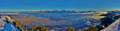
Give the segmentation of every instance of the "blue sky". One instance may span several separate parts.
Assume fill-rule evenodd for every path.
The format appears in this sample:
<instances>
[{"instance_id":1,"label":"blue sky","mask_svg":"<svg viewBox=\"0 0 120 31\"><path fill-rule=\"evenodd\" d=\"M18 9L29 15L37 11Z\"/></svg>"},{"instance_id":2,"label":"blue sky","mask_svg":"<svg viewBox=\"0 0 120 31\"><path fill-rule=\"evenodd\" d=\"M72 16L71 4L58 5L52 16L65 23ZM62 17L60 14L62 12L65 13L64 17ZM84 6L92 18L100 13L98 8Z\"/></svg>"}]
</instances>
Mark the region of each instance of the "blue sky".
<instances>
[{"instance_id":1,"label":"blue sky","mask_svg":"<svg viewBox=\"0 0 120 31\"><path fill-rule=\"evenodd\" d=\"M14 11L27 10L64 10L62 9L69 10L113 10L114 9L119 10L120 8L120 0L0 0L0 11Z\"/></svg>"}]
</instances>

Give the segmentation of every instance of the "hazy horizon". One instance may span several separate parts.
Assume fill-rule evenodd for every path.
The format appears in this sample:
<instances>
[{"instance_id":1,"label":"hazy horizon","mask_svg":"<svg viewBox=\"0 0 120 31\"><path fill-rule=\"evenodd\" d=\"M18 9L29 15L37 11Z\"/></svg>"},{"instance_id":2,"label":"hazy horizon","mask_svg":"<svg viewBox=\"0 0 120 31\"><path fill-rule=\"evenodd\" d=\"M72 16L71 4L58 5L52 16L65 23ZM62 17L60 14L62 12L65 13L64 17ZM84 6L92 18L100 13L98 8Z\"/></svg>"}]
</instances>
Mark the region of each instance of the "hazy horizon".
<instances>
[{"instance_id":1,"label":"hazy horizon","mask_svg":"<svg viewBox=\"0 0 120 31\"><path fill-rule=\"evenodd\" d=\"M100 11L105 10L120 10L120 0L0 0L0 11L27 11L31 10L29 11L34 10L83 10L81 11L86 10L84 11L89 10L96 10L97 11L102 10Z\"/></svg>"}]
</instances>

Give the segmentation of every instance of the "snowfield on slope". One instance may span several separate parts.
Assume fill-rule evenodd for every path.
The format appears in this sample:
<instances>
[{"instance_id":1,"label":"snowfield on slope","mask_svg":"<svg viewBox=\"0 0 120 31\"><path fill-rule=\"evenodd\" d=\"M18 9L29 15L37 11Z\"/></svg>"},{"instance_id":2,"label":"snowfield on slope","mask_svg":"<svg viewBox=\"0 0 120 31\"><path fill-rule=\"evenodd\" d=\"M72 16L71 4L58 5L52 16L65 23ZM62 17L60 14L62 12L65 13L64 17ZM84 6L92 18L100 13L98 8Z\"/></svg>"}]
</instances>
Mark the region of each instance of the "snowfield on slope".
<instances>
[{"instance_id":1,"label":"snowfield on slope","mask_svg":"<svg viewBox=\"0 0 120 31\"><path fill-rule=\"evenodd\" d=\"M120 26L118 26L120 23L120 18L116 20L114 21L116 22L114 22L106 28L100 31L118 31L118 27Z\"/></svg>"},{"instance_id":2,"label":"snowfield on slope","mask_svg":"<svg viewBox=\"0 0 120 31\"><path fill-rule=\"evenodd\" d=\"M20 31L16 28L18 27L13 26L13 23L12 22L15 21L9 18L11 17L7 16L1 16L0 21L0 31ZM6 21L5 17L6 17L9 19L7 20L11 22L8 23L6 23Z\"/></svg>"},{"instance_id":3,"label":"snowfield on slope","mask_svg":"<svg viewBox=\"0 0 120 31\"><path fill-rule=\"evenodd\" d=\"M0 30L3 30L6 23L5 20L6 20L4 16L1 16L0 21Z\"/></svg>"}]
</instances>

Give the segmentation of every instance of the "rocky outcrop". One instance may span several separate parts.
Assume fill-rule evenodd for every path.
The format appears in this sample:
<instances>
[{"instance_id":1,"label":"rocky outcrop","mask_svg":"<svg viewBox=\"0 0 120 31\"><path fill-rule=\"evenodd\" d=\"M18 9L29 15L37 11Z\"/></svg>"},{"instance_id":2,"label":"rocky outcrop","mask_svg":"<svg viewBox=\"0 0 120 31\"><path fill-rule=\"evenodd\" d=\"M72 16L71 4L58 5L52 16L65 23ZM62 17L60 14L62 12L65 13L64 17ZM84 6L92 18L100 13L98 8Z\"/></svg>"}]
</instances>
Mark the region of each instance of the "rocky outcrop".
<instances>
[{"instance_id":1,"label":"rocky outcrop","mask_svg":"<svg viewBox=\"0 0 120 31\"><path fill-rule=\"evenodd\" d=\"M15 20L14 23L14 24L17 28L21 30L28 31L27 28L24 27L19 21Z\"/></svg>"},{"instance_id":2,"label":"rocky outcrop","mask_svg":"<svg viewBox=\"0 0 120 31\"><path fill-rule=\"evenodd\" d=\"M7 23L9 23L8 19L9 18L5 17Z\"/></svg>"},{"instance_id":3,"label":"rocky outcrop","mask_svg":"<svg viewBox=\"0 0 120 31\"><path fill-rule=\"evenodd\" d=\"M30 31L22 25L19 21L11 19L9 16L6 16L5 18L7 23L12 22L15 27L17 27L17 29L19 29L21 31Z\"/></svg>"}]
</instances>

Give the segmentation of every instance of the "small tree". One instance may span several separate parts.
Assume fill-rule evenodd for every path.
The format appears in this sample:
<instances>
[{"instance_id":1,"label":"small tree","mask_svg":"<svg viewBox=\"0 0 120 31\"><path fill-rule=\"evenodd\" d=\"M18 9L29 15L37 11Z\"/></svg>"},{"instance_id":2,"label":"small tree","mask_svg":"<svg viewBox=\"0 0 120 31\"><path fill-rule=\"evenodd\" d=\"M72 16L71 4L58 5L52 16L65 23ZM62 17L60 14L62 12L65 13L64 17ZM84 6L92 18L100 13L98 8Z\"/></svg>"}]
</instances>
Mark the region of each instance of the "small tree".
<instances>
[{"instance_id":1,"label":"small tree","mask_svg":"<svg viewBox=\"0 0 120 31\"><path fill-rule=\"evenodd\" d=\"M97 27L92 27L94 26L90 27L90 29L88 30L93 31L97 31Z\"/></svg>"},{"instance_id":2,"label":"small tree","mask_svg":"<svg viewBox=\"0 0 120 31\"><path fill-rule=\"evenodd\" d=\"M74 27L73 29L70 25L70 27L68 27L66 31L74 31Z\"/></svg>"},{"instance_id":3,"label":"small tree","mask_svg":"<svg viewBox=\"0 0 120 31\"><path fill-rule=\"evenodd\" d=\"M41 27L41 30L39 31L47 31L47 28L45 27Z\"/></svg>"}]
</instances>

